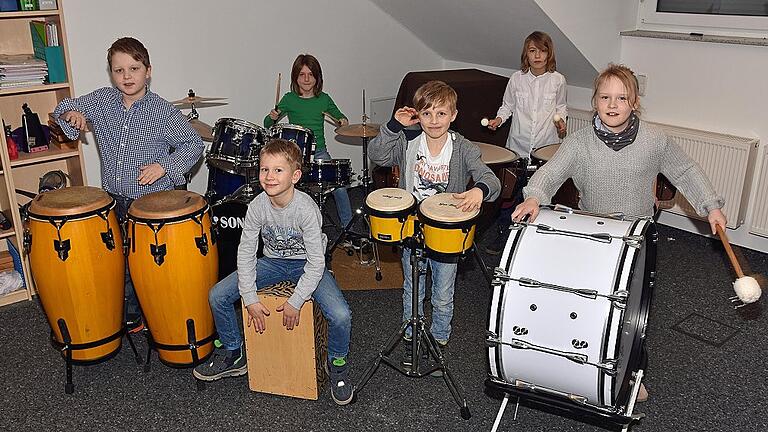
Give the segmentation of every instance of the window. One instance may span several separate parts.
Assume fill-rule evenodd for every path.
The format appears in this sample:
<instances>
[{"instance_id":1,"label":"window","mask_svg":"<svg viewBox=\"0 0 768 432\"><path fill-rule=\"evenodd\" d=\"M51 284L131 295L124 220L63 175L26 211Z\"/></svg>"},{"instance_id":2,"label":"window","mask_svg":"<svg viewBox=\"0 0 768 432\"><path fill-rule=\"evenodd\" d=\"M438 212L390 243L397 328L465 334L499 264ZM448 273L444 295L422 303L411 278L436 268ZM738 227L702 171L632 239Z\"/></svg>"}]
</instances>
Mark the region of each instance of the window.
<instances>
[{"instance_id":1,"label":"window","mask_svg":"<svg viewBox=\"0 0 768 432\"><path fill-rule=\"evenodd\" d=\"M641 0L638 12L638 28L645 30L651 30L685 32L698 32L708 34L749 36L763 38L768 37L768 0Z\"/></svg>"}]
</instances>

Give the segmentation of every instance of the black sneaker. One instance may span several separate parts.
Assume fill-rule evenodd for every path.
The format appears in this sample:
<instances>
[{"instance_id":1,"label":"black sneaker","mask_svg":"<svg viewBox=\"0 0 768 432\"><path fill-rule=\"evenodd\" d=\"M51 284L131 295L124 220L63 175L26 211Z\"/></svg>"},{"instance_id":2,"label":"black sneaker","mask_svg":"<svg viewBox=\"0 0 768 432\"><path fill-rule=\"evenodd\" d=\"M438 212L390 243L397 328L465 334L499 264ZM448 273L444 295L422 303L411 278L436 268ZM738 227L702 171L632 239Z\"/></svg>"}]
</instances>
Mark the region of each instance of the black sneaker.
<instances>
[{"instance_id":1,"label":"black sneaker","mask_svg":"<svg viewBox=\"0 0 768 432\"><path fill-rule=\"evenodd\" d=\"M437 344L443 356L443 358L445 358L447 351L448 346L448 342L447 341L443 341L437 340ZM442 369L438 369L436 370L431 372L430 375L434 377L442 377L443 375L443 371Z\"/></svg>"},{"instance_id":2,"label":"black sneaker","mask_svg":"<svg viewBox=\"0 0 768 432\"><path fill-rule=\"evenodd\" d=\"M242 345L241 348L235 351L231 351L224 349L215 349L213 354L210 359L194 368L193 373L195 378L205 381L214 381L222 378L229 377L241 376L247 373L247 360Z\"/></svg>"},{"instance_id":3,"label":"black sneaker","mask_svg":"<svg viewBox=\"0 0 768 432\"><path fill-rule=\"evenodd\" d=\"M349 364L347 363L346 358L334 358L333 361L328 360L327 364L329 373L332 398L336 404L341 406L349 404L352 400L354 395L354 388L349 379Z\"/></svg>"},{"instance_id":4,"label":"black sneaker","mask_svg":"<svg viewBox=\"0 0 768 432\"><path fill-rule=\"evenodd\" d=\"M139 332L145 328L141 315L136 315L138 316L133 316L126 319L126 325L128 333L134 334Z\"/></svg>"},{"instance_id":5,"label":"black sneaker","mask_svg":"<svg viewBox=\"0 0 768 432\"><path fill-rule=\"evenodd\" d=\"M413 362L412 343L412 339L404 337L403 340L404 350L404 354L402 362L402 366L410 367ZM420 345L419 348L422 360L426 360L430 357L428 351L425 346ZM423 364L423 362L420 363Z\"/></svg>"},{"instance_id":6,"label":"black sneaker","mask_svg":"<svg viewBox=\"0 0 768 432\"><path fill-rule=\"evenodd\" d=\"M508 229L504 229L499 227L488 233L494 235L494 238L490 240L487 245L483 247L484 252L488 254L493 256L498 255L502 252L505 246L508 235L509 234Z\"/></svg>"}]
</instances>

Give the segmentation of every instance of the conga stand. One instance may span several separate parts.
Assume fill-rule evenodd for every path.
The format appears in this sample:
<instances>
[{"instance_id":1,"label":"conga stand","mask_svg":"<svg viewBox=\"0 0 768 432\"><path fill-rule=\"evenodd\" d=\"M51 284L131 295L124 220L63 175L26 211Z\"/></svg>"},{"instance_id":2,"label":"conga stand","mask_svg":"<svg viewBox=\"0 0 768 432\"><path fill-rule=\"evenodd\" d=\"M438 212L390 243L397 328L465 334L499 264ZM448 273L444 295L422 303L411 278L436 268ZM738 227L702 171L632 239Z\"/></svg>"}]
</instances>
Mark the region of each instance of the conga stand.
<instances>
[{"instance_id":1,"label":"conga stand","mask_svg":"<svg viewBox=\"0 0 768 432\"><path fill-rule=\"evenodd\" d=\"M461 417L466 420L470 418L471 414L465 398L462 397L445 362L445 360L437 342L427 329L425 319L418 316L419 268L419 261L424 259L423 241L419 223L415 222L414 235L407 240L411 251L410 260L412 271L412 311L411 318L403 322L400 328L388 341L364 373L355 389L355 394L364 387L376 371L382 362L410 377L420 378L439 370L453 398L460 408ZM411 366L404 366L397 360L390 356L394 349L403 339L409 326L412 330L412 339L405 342L411 344ZM425 363L432 359L435 364L420 369L421 351L426 348L428 355Z\"/></svg>"},{"instance_id":2,"label":"conga stand","mask_svg":"<svg viewBox=\"0 0 768 432\"><path fill-rule=\"evenodd\" d=\"M118 354L120 350L119 348L108 355L99 359L82 361L73 359L72 356L73 351L94 348L103 345L119 338L125 335L133 352L137 364L141 364L141 360L131 336L124 325L115 333L100 340L86 343L76 344L73 343L66 322L62 317L57 320L57 325L62 336L63 343L56 341L51 331L51 342L54 347L61 351L65 359L66 371L66 375L65 394L72 394L74 391L74 386L72 378L72 365L82 365L84 366L96 364L109 360Z\"/></svg>"},{"instance_id":3,"label":"conga stand","mask_svg":"<svg viewBox=\"0 0 768 432\"><path fill-rule=\"evenodd\" d=\"M148 372L152 369L150 363L152 350L157 351L158 348L168 351L190 351L192 358L192 363L185 365L181 365L165 363L170 366L179 368L194 367L200 364L206 358L200 358L198 349L209 343L213 343L217 333L213 332L210 336L198 341L196 333L194 320L190 318L186 320L187 339L188 345L171 345L159 343L152 338L151 330L147 327L143 330L148 345L146 361L144 367L144 372ZM197 390L201 391L205 389L205 382L201 380L195 379Z\"/></svg>"},{"instance_id":4,"label":"conga stand","mask_svg":"<svg viewBox=\"0 0 768 432\"><path fill-rule=\"evenodd\" d=\"M334 251L343 237L349 234L352 234L361 237L366 237L352 231L351 228L363 214L363 207L362 205L355 209L353 216L349 223L345 226L340 234L336 237L334 241L328 249L326 253L327 261L331 262L333 250ZM369 175L368 154L368 144L371 137L364 134L360 137L362 140L362 148L363 164L362 181L365 198L370 192L370 184L372 179ZM373 252L376 272L375 279L380 282L383 278L381 268L381 264L378 249L376 242L371 241ZM363 130L366 130L367 115L363 114L362 120ZM368 229L370 233L370 227Z\"/></svg>"}]
</instances>

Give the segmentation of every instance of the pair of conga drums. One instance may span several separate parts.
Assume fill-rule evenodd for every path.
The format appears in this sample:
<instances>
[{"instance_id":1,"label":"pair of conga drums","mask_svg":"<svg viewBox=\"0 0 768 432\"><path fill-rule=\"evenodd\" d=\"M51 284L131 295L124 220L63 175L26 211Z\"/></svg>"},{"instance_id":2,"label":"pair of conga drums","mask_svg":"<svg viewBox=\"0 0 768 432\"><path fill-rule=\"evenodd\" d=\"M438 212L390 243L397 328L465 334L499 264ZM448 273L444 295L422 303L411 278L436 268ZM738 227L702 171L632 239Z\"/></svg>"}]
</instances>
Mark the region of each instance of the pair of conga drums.
<instances>
[{"instance_id":1,"label":"pair of conga drums","mask_svg":"<svg viewBox=\"0 0 768 432\"><path fill-rule=\"evenodd\" d=\"M480 211L465 212L457 208L458 200L454 198L451 193L439 193L423 200L418 206L413 195L403 189L395 188L384 188L373 191L366 197L365 206L373 240L381 242L399 244L415 235L417 220L423 235L424 247L432 257L453 256L462 254L472 246L475 234L475 223Z\"/></svg>"},{"instance_id":2,"label":"pair of conga drums","mask_svg":"<svg viewBox=\"0 0 768 432\"><path fill-rule=\"evenodd\" d=\"M121 335L125 332L123 315L125 262L123 239L115 211L115 200L100 188L76 186L39 194L30 204L27 244L34 279L57 346L68 346L74 363L93 363L112 357L121 347ZM193 192L173 190L150 194L135 201L129 210L126 242L131 276L154 344L162 361L171 365L190 366L210 354L215 331L207 297L208 290L217 280L217 251L212 231L208 205L203 198Z\"/></svg>"}]
</instances>

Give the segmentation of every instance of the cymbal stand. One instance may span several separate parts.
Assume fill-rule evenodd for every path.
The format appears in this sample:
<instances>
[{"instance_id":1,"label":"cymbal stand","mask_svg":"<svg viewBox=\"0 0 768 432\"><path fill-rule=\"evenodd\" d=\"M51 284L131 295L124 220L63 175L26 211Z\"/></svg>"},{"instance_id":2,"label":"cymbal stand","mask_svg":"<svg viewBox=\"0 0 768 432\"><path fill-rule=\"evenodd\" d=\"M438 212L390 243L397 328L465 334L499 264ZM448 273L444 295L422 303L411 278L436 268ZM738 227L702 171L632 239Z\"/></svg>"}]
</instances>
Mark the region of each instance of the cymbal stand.
<instances>
[{"instance_id":1,"label":"cymbal stand","mask_svg":"<svg viewBox=\"0 0 768 432\"><path fill-rule=\"evenodd\" d=\"M423 237L420 228L420 224L416 221L414 235L407 240L411 253L410 257L412 285L412 293L411 316L409 320L404 321L397 332L393 334L364 373L355 388L356 395L364 387L376 371L382 362L409 377L420 378L439 370L453 398L460 408L460 416L467 421L471 415L466 399L462 397L445 362L445 360L437 342L427 329L425 318L418 315L419 298L419 262L424 260ZM394 349L402 341L411 344L411 364L407 366L390 356ZM421 353L427 349L426 367L420 367ZM412 337L410 341L404 339L410 326Z\"/></svg>"},{"instance_id":2,"label":"cymbal stand","mask_svg":"<svg viewBox=\"0 0 768 432\"><path fill-rule=\"evenodd\" d=\"M196 120L199 119L199 115L197 111L196 110L194 102L190 102L191 108L191 112L187 115L187 119L190 123L192 120ZM189 89L188 93L188 97L192 100L194 100L193 98L195 97L195 93L193 89Z\"/></svg>"},{"instance_id":3,"label":"cymbal stand","mask_svg":"<svg viewBox=\"0 0 768 432\"><path fill-rule=\"evenodd\" d=\"M326 255L328 261L331 260L333 252L341 240L348 234L354 234L364 238L351 230L358 218L362 216L364 209L362 205L355 210L352 218L348 224L344 227L341 233L337 236L332 244L328 248ZM369 176L368 153L368 145L370 137L362 135L363 151L363 168L361 181L363 186L364 196L367 197L370 192L370 184L373 179ZM371 238L371 243L373 250L374 259L376 272L375 279L379 281L383 280L380 259L377 244ZM365 132L368 118L364 109L362 120L363 129ZM368 221L364 218L367 227ZM368 225L368 231L370 234L370 228Z\"/></svg>"}]
</instances>

